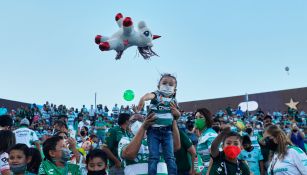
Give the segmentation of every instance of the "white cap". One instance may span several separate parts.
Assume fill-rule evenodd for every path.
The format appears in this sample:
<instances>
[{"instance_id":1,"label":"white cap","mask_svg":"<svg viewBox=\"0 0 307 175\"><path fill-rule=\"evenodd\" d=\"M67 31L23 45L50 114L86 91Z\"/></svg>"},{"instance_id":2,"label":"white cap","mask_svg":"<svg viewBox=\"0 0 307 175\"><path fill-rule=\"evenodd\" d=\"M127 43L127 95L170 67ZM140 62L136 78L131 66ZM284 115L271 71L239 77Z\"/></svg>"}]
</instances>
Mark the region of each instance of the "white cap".
<instances>
[{"instance_id":1,"label":"white cap","mask_svg":"<svg viewBox=\"0 0 307 175\"><path fill-rule=\"evenodd\" d=\"M26 118L25 118L20 121L20 125L25 125L29 126L30 124L29 120Z\"/></svg>"}]
</instances>

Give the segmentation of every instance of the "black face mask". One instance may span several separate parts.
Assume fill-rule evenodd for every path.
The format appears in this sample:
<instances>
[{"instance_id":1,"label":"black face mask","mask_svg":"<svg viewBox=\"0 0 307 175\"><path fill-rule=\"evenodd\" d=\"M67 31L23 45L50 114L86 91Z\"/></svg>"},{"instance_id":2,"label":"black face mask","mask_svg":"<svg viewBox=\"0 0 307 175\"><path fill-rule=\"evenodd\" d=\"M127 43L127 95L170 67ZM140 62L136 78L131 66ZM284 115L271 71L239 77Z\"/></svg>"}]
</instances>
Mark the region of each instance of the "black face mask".
<instances>
[{"instance_id":1,"label":"black face mask","mask_svg":"<svg viewBox=\"0 0 307 175\"><path fill-rule=\"evenodd\" d=\"M296 129L291 130L294 132L295 132L299 131Z\"/></svg>"},{"instance_id":2,"label":"black face mask","mask_svg":"<svg viewBox=\"0 0 307 175\"><path fill-rule=\"evenodd\" d=\"M219 133L220 129L220 127L218 126L214 126L211 128L217 132L215 133Z\"/></svg>"},{"instance_id":3,"label":"black face mask","mask_svg":"<svg viewBox=\"0 0 307 175\"><path fill-rule=\"evenodd\" d=\"M275 143L273 139L267 137L265 140L266 146L267 148L275 152L277 149L278 144Z\"/></svg>"},{"instance_id":4,"label":"black face mask","mask_svg":"<svg viewBox=\"0 0 307 175\"><path fill-rule=\"evenodd\" d=\"M105 170L95 171L91 171L89 169L87 175L106 175L106 171Z\"/></svg>"},{"instance_id":5,"label":"black face mask","mask_svg":"<svg viewBox=\"0 0 307 175\"><path fill-rule=\"evenodd\" d=\"M250 135L252 132L253 131L252 128L246 128L246 133L248 133Z\"/></svg>"},{"instance_id":6,"label":"black face mask","mask_svg":"<svg viewBox=\"0 0 307 175\"><path fill-rule=\"evenodd\" d=\"M86 135L85 131L82 131L80 132L81 136L85 136Z\"/></svg>"},{"instance_id":7,"label":"black face mask","mask_svg":"<svg viewBox=\"0 0 307 175\"><path fill-rule=\"evenodd\" d=\"M251 152L252 151L254 147L250 145L249 145L245 147L245 149L247 152Z\"/></svg>"}]
</instances>

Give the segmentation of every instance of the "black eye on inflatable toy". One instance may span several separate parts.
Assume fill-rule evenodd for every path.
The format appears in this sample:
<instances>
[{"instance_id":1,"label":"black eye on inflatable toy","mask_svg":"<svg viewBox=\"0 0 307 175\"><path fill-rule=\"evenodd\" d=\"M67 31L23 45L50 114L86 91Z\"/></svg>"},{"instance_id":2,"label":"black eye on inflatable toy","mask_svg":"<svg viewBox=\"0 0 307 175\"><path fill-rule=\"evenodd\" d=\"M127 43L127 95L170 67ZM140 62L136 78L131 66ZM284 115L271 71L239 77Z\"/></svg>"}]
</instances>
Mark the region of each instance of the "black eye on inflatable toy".
<instances>
[{"instance_id":1,"label":"black eye on inflatable toy","mask_svg":"<svg viewBox=\"0 0 307 175\"><path fill-rule=\"evenodd\" d=\"M147 37L149 36L150 32L149 31L145 31L143 34Z\"/></svg>"}]
</instances>

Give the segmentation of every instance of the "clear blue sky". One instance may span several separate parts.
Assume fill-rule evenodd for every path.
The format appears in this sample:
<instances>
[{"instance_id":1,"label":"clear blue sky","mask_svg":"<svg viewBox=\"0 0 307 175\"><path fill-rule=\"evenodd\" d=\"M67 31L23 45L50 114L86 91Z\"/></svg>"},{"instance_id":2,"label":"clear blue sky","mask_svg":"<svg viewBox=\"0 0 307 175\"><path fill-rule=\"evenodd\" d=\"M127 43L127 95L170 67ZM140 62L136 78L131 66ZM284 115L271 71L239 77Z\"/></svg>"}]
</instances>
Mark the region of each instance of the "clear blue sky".
<instances>
[{"instance_id":1,"label":"clear blue sky","mask_svg":"<svg viewBox=\"0 0 307 175\"><path fill-rule=\"evenodd\" d=\"M117 1L51 0L47 1L35 0L20 1L10 0L0 2L0 17L1 21L0 34L0 72L1 78L0 97L25 102L42 104L46 101L78 107L84 104L88 106L94 103L94 92L98 93L98 103L107 104L110 108L114 103L125 104L137 103L141 95L156 89L159 73L167 72L175 74L178 79L178 101L188 101L262 92L307 86L307 0L215 0L200 0L190 1L166 0L146 1L141 0L127 1ZM139 57L135 57L136 47L127 49L120 61L114 61L115 51L102 53L94 42L94 38L96 34L110 35L118 29L113 17L117 12L122 12L124 16L131 16L135 23L143 19L154 33L163 36L158 40L154 40L154 49L161 57L153 57L150 61L146 61ZM123 100L122 95L125 89L133 89L137 97L133 102L127 103ZM285 66L290 66L290 76L285 71Z\"/></svg>"}]
</instances>

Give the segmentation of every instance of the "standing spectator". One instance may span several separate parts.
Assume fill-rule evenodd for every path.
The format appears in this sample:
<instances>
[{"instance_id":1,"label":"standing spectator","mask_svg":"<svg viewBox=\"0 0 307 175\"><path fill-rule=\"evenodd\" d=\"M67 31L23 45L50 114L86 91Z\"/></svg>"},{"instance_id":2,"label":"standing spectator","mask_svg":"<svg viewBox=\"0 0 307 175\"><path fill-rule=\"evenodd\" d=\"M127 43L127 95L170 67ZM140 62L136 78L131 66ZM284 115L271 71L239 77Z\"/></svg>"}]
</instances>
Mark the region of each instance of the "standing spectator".
<instances>
[{"instance_id":1,"label":"standing spectator","mask_svg":"<svg viewBox=\"0 0 307 175\"><path fill-rule=\"evenodd\" d=\"M11 175L11 173L9 163L9 156L8 154L9 148L13 146L16 142L14 133L9 130L1 130L0 133L1 142L0 143L0 174L3 175Z\"/></svg>"},{"instance_id":2,"label":"standing spectator","mask_svg":"<svg viewBox=\"0 0 307 175\"><path fill-rule=\"evenodd\" d=\"M81 109L81 113L85 114L86 113L89 111L87 109L84 104L83 107Z\"/></svg>"},{"instance_id":3,"label":"standing spectator","mask_svg":"<svg viewBox=\"0 0 307 175\"><path fill-rule=\"evenodd\" d=\"M89 112L89 118L91 121L95 120L95 110L92 104L91 106L88 112Z\"/></svg>"},{"instance_id":4,"label":"standing spectator","mask_svg":"<svg viewBox=\"0 0 307 175\"><path fill-rule=\"evenodd\" d=\"M105 139L105 136L106 124L102 117L102 115L98 115L98 120L96 121L95 122L96 135L98 136L99 142L104 143Z\"/></svg>"},{"instance_id":5,"label":"standing spectator","mask_svg":"<svg viewBox=\"0 0 307 175\"><path fill-rule=\"evenodd\" d=\"M120 114L118 118L118 126L109 129L108 133L107 133L105 142L102 149L107 155L109 159L110 163L110 175L123 175L124 173L118 154L118 144L120 140L123 136L129 137L129 130L128 132L129 126L129 121L130 115L128 114Z\"/></svg>"},{"instance_id":6,"label":"standing spectator","mask_svg":"<svg viewBox=\"0 0 307 175\"><path fill-rule=\"evenodd\" d=\"M35 132L35 131L32 130L28 128L30 124L29 120L25 118L21 120L20 124L20 128L14 131L16 139L16 143L21 143L26 144L29 148L33 145L35 144L36 147L39 151L40 149L40 145L39 140Z\"/></svg>"},{"instance_id":7,"label":"standing spectator","mask_svg":"<svg viewBox=\"0 0 307 175\"><path fill-rule=\"evenodd\" d=\"M290 133L289 132L289 137L293 144L298 147L302 149L305 153L306 152L305 148L304 143L305 134L301 131L300 130L295 122L293 125L292 123L292 129Z\"/></svg>"},{"instance_id":8,"label":"standing spectator","mask_svg":"<svg viewBox=\"0 0 307 175\"><path fill-rule=\"evenodd\" d=\"M188 136L181 130L179 130L181 147L180 148L179 150L175 152L175 156L176 160L178 175L186 175L195 174L194 169L194 163L196 155L196 150Z\"/></svg>"},{"instance_id":9,"label":"standing spectator","mask_svg":"<svg viewBox=\"0 0 307 175\"><path fill-rule=\"evenodd\" d=\"M194 130L194 122L190 120L189 119L186 123L186 133L187 135L190 139L195 147L196 147L198 142L198 137L197 139L196 133L195 135L193 128Z\"/></svg>"},{"instance_id":10,"label":"standing spectator","mask_svg":"<svg viewBox=\"0 0 307 175\"><path fill-rule=\"evenodd\" d=\"M271 162L268 168L268 174L273 175L306 175L307 173L307 163L306 165L307 158L306 154L299 148L295 146L293 146L290 140L284 132L278 127L274 125L273 125L269 127L268 127L265 132L264 134L265 144L274 154Z\"/></svg>"},{"instance_id":11,"label":"standing spectator","mask_svg":"<svg viewBox=\"0 0 307 175\"><path fill-rule=\"evenodd\" d=\"M132 133L133 137L123 137L120 141L119 145L118 150L119 155L126 166L124 170L125 171L125 175L148 174L148 157L149 151L146 134L147 130L154 122L155 118L155 114L151 112L146 118L144 122L144 117L138 114L133 115L130 120L131 126L130 124L130 129ZM172 125L173 131L173 138L174 138L172 143L174 146L175 151L179 150L180 146L180 140L178 128L175 119ZM157 166L157 174L162 175L172 174L167 172L167 166L165 162L164 158L161 154Z\"/></svg>"},{"instance_id":12,"label":"standing spectator","mask_svg":"<svg viewBox=\"0 0 307 175\"><path fill-rule=\"evenodd\" d=\"M213 161L212 167L210 169L210 175L222 174L237 175L237 174L244 175L250 175L249 167L248 166L245 162L238 159L238 157L241 151L241 146L242 146L241 142L241 137L238 133L230 131L230 126L222 126L221 129L221 133L216 137L212 143L211 148L211 154ZM219 147L222 142L222 147L223 151L219 151Z\"/></svg>"},{"instance_id":13,"label":"standing spectator","mask_svg":"<svg viewBox=\"0 0 307 175\"><path fill-rule=\"evenodd\" d=\"M74 112L74 108L70 108L68 115L68 120L67 124L70 129L70 127L73 128L74 126L74 121L76 117L76 113Z\"/></svg>"},{"instance_id":14,"label":"standing spectator","mask_svg":"<svg viewBox=\"0 0 307 175\"><path fill-rule=\"evenodd\" d=\"M198 153L204 163L204 168L202 172L204 174L206 174L208 170L209 166L210 158L210 153L211 145L213 141L217 136L218 135L215 130L211 129L213 122L211 114L211 113L208 109L204 108L202 108L197 110L195 117L196 117L195 121L195 125L196 135L198 135L197 155Z\"/></svg>"},{"instance_id":15,"label":"standing spectator","mask_svg":"<svg viewBox=\"0 0 307 175\"><path fill-rule=\"evenodd\" d=\"M107 106L105 104L104 109L104 116L108 116L108 114L109 110Z\"/></svg>"},{"instance_id":16,"label":"standing spectator","mask_svg":"<svg viewBox=\"0 0 307 175\"><path fill-rule=\"evenodd\" d=\"M119 116L120 110L117 105L116 103L115 105L112 109L113 117L116 118Z\"/></svg>"}]
</instances>

